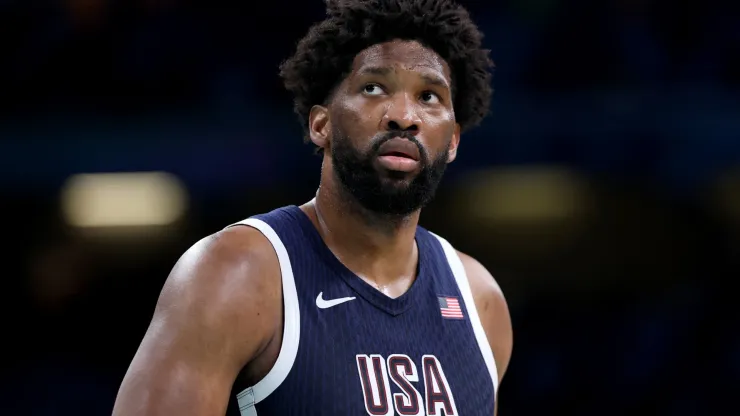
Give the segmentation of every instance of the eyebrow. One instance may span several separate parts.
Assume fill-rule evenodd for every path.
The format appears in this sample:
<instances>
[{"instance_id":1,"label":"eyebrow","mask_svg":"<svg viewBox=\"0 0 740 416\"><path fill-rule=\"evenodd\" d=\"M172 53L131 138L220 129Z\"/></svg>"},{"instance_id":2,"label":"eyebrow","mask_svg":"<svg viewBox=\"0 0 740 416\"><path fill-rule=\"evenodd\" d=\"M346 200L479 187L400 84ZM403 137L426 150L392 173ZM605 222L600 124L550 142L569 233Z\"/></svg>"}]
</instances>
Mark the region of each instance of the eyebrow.
<instances>
[{"instance_id":1,"label":"eyebrow","mask_svg":"<svg viewBox=\"0 0 740 416\"><path fill-rule=\"evenodd\" d=\"M393 67L381 66L369 66L363 68L359 71L359 75L370 75L387 76L393 73L394 71ZM436 86L444 88L450 88L449 83L445 80L435 75L426 73L423 73L419 75L427 84Z\"/></svg>"}]
</instances>

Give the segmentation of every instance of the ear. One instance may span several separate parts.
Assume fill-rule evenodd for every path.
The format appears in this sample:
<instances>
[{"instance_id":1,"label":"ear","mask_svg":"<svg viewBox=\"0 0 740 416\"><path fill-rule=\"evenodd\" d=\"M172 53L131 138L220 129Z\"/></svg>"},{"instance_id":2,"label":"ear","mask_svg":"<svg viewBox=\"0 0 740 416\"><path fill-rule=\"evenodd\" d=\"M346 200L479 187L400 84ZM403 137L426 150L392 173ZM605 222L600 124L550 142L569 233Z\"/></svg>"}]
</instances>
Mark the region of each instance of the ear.
<instances>
[{"instance_id":1,"label":"ear","mask_svg":"<svg viewBox=\"0 0 740 416\"><path fill-rule=\"evenodd\" d=\"M311 141L320 148L327 149L329 145L331 127L328 108L318 105L314 105L311 109L308 122L309 124L309 133Z\"/></svg>"},{"instance_id":2,"label":"ear","mask_svg":"<svg viewBox=\"0 0 740 416\"><path fill-rule=\"evenodd\" d=\"M458 146L460 141L460 133L461 129L460 125L456 123L454 129L453 135L449 145L448 152L449 150L448 156L447 163L451 163L456 159Z\"/></svg>"}]
</instances>

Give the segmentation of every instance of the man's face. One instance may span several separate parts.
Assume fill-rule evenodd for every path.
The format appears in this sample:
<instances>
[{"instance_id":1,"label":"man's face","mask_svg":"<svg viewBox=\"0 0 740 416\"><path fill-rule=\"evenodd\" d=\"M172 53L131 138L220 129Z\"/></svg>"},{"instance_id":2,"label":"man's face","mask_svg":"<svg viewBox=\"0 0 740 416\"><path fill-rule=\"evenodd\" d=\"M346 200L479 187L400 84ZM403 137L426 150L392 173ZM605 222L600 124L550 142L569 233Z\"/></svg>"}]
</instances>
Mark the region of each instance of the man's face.
<instances>
[{"instance_id":1,"label":"man's face","mask_svg":"<svg viewBox=\"0 0 740 416\"><path fill-rule=\"evenodd\" d=\"M365 209L382 214L407 215L423 207L432 199L448 163L454 159L459 138L459 127L455 122L448 65L434 52L414 41L393 41L372 46L358 54L354 61L352 71L339 87L329 108L331 121L329 145L327 149L335 173L342 185Z\"/></svg>"}]
</instances>

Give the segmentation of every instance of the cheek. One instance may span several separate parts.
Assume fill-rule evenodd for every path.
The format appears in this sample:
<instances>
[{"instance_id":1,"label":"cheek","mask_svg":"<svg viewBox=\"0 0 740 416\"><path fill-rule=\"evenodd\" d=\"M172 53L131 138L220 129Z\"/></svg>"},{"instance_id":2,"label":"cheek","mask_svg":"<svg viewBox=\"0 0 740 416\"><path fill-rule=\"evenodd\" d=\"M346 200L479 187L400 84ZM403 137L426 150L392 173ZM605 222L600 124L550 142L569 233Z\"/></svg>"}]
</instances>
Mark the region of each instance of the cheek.
<instances>
[{"instance_id":1,"label":"cheek","mask_svg":"<svg viewBox=\"0 0 740 416\"><path fill-rule=\"evenodd\" d=\"M455 126L455 117L453 111L443 106L439 106L437 107L422 107L418 109L421 118L425 125L436 130L446 129L447 126Z\"/></svg>"},{"instance_id":2,"label":"cheek","mask_svg":"<svg viewBox=\"0 0 740 416\"><path fill-rule=\"evenodd\" d=\"M430 110L425 113L426 120L423 120L430 124L437 128L441 128L444 126L455 126L455 113L445 108L438 108Z\"/></svg>"},{"instance_id":3,"label":"cheek","mask_svg":"<svg viewBox=\"0 0 740 416\"><path fill-rule=\"evenodd\" d=\"M377 127L378 123L375 121L376 115L374 109L362 104L359 100L346 99L336 105L334 121L338 123L343 133L354 140L361 140L373 137L377 132Z\"/></svg>"},{"instance_id":4,"label":"cheek","mask_svg":"<svg viewBox=\"0 0 740 416\"><path fill-rule=\"evenodd\" d=\"M449 150L450 143L455 132L455 121L450 117L430 117L425 123L427 134L425 134L425 147L427 147L428 155L431 162Z\"/></svg>"},{"instance_id":5,"label":"cheek","mask_svg":"<svg viewBox=\"0 0 740 416\"><path fill-rule=\"evenodd\" d=\"M455 131L456 126L454 118L451 113L445 111L445 114L428 114L424 122L426 129L431 135L430 139L433 139L433 144L435 147L442 146L442 144L448 144Z\"/></svg>"}]
</instances>

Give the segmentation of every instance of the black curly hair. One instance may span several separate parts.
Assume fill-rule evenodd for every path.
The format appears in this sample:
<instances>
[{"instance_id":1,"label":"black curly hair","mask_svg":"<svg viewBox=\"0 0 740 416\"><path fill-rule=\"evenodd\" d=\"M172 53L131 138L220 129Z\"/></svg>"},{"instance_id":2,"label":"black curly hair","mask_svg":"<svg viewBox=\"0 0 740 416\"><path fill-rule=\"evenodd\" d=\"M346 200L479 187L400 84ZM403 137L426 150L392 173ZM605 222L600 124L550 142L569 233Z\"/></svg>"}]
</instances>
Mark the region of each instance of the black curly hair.
<instances>
[{"instance_id":1,"label":"black curly hair","mask_svg":"<svg viewBox=\"0 0 740 416\"><path fill-rule=\"evenodd\" d=\"M482 34L463 7L450 0L325 0L327 4L327 18L311 27L307 35L298 43L296 53L280 65L280 75L287 90L294 94L294 108L307 134L310 109L317 104L326 104L335 88L349 74L355 55L373 45L396 39L415 40L433 50L446 61L451 70L453 102L457 122L463 131L475 126L488 114L492 92L491 81L492 62L489 56L490 51L481 47Z\"/></svg>"}]
</instances>

